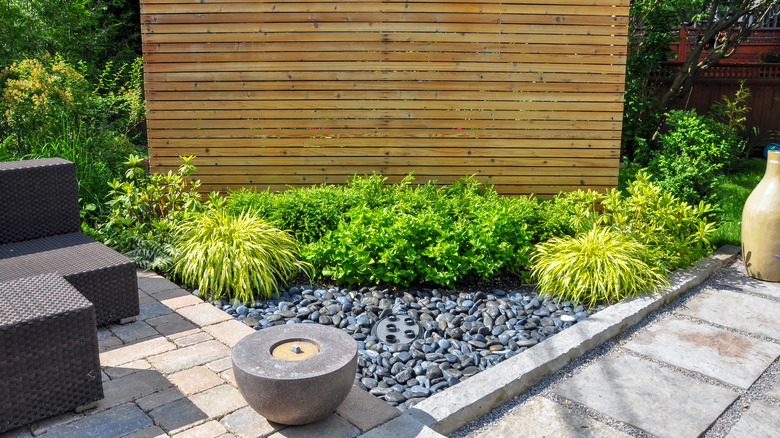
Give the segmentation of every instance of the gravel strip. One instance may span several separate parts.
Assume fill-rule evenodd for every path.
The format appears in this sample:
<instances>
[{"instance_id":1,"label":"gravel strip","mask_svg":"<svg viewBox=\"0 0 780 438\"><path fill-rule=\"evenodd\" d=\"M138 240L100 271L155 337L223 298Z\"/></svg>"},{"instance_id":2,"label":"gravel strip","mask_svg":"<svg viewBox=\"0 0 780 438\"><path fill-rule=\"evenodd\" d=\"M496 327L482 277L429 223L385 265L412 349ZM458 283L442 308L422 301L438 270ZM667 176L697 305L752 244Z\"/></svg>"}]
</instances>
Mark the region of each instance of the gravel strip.
<instances>
[{"instance_id":1,"label":"gravel strip","mask_svg":"<svg viewBox=\"0 0 780 438\"><path fill-rule=\"evenodd\" d=\"M718 381L698 373L680 369L626 349L622 347L635 336L641 333L652 323L672 316L690 320L761 340L776 343L780 342L696 319L674 312L703 290L716 286L720 279L729 274L726 268L739 269L744 266L741 261L737 261L728 267L720 270L700 285L695 286L668 305L648 315L644 320L613 339L573 361L558 372L545 379L518 397L494 410L489 414L465 426L458 431L449 435L450 438L472 438L488 430L492 425L515 412L535 397L543 397L590 417L634 437L651 437L647 433L584 406L565 399L553 393L556 388L573 376L578 374L594 362L609 354L619 354L630 355L648 360L697 380L732 390L740 394L736 401L701 435L706 438L716 438L725 437L753 401L762 400L780 406L780 400L776 400L766 395L767 391L780 380L780 359L774 361L772 365L746 390ZM726 285L717 288L729 289Z\"/></svg>"}]
</instances>

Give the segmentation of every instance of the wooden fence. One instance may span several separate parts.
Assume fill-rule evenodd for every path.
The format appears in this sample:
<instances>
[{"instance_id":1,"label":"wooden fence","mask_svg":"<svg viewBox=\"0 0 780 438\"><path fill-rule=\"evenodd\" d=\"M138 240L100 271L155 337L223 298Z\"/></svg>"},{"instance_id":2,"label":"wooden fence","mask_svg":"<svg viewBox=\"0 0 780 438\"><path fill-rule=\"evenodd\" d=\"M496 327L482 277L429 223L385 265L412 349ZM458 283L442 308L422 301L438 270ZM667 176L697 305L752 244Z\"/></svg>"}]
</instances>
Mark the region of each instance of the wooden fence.
<instances>
[{"instance_id":1,"label":"wooden fence","mask_svg":"<svg viewBox=\"0 0 780 438\"><path fill-rule=\"evenodd\" d=\"M445 184L468 174L492 182L501 193L549 195L578 188L604 189L616 185L619 161L629 0L421 0L283 0L279 1L223 0L141 0L150 157L154 170L169 170L179 165L178 155L193 155L206 191L247 186L276 190L291 186L344 182L354 174L381 173L396 182L411 171L420 180L435 179Z\"/></svg>"}]
</instances>

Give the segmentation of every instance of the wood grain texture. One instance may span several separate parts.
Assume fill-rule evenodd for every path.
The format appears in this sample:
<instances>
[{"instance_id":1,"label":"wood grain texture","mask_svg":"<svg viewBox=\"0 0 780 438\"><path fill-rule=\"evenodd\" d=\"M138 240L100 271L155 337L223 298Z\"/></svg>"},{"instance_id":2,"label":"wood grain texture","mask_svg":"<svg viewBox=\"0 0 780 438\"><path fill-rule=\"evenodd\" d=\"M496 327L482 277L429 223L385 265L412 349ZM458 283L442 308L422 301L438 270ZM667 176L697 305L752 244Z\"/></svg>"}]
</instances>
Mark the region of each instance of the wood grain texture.
<instances>
[{"instance_id":1,"label":"wood grain texture","mask_svg":"<svg viewBox=\"0 0 780 438\"><path fill-rule=\"evenodd\" d=\"M275 190L320 183L342 183L355 174L381 173L394 182L413 171L419 180L436 180L443 185L468 174L495 184L499 193L549 195L580 188L605 189L616 185L620 145L629 0L424 0L256 1L244 0L141 0L149 147L153 170L176 169L180 155L195 155L203 191L233 189L246 186Z\"/></svg>"}]
</instances>

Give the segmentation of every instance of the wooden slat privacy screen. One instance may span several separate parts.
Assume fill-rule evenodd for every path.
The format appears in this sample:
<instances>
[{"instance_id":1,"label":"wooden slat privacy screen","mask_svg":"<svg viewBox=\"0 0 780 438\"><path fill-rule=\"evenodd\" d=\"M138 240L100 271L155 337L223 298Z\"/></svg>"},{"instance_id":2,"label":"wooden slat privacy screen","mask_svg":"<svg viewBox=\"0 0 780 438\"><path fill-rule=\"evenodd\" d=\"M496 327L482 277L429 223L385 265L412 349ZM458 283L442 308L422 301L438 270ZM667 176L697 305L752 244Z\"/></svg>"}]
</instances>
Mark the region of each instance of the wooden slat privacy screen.
<instances>
[{"instance_id":1,"label":"wooden slat privacy screen","mask_svg":"<svg viewBox=\"0 0 780 438\"><path fill-rule=\"evenodd\" d=\"M276 189L320 183L342 183L355 174L381 173L394 182L413 171L418 180L435 179L445 184L468 174L492 182L501 193L549 195L578 188L602 189L616 185L619 161L629 0L339 0L141 0L149 144L153 170L174 169L180 162L177 155L193 155L206 191L247 186Z\"/></svg>"}]
</instances>

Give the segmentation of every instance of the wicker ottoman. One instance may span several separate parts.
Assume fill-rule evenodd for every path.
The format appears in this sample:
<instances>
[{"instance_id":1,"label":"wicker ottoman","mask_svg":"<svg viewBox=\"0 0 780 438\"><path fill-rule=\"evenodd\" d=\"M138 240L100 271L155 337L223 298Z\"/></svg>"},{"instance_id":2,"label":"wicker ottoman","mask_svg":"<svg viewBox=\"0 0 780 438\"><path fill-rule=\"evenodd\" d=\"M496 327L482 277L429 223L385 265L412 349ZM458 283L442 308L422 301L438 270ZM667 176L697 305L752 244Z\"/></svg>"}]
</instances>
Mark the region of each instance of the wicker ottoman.
<instances>
[{"instance_id":1,"label":"wicker ottoman","mask_svg":"<svg viewBox=\"0 0 780 438\"><path fill-rule=\"evenodd\" d=\"M99 360L94 306L62 277L56 274L46 274L0 283L0 433L39 420L94 403L103 397Z\"/></svg>"}]
</instances>

